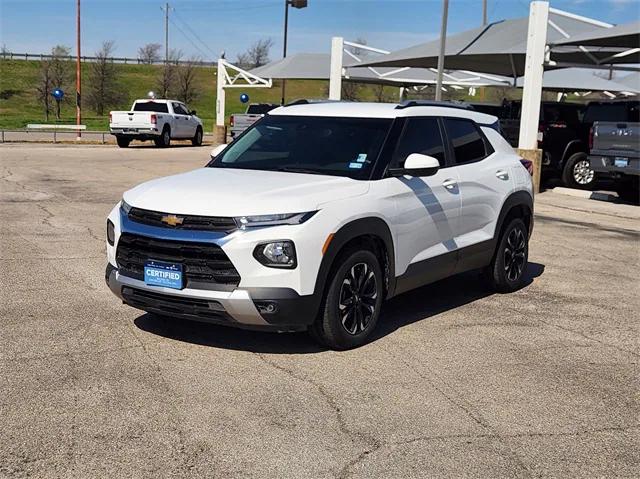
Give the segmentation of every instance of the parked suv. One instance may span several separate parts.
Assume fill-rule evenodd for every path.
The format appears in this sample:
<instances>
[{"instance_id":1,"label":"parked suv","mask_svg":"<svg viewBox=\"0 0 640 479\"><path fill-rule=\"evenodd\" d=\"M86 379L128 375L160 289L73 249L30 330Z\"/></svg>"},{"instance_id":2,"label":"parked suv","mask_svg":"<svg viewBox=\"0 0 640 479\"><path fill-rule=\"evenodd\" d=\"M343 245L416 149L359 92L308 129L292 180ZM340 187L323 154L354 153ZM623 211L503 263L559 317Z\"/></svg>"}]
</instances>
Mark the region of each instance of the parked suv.
<instances>
[{"instance_id":1,"label":"parked suv","mask_svg":"<svg viewBox=\"0 0 640 479\"><path fill-rule=\"evenodd\" d=\"M495 129L496 117L444 104L423 105L418 102L395 104L331 102L285 106L271 111L228 146L216 149L214 158L205 168L151 181L127 191L108 216L106 281L113 293L129 305L153 313L232 326L287 331L309 330L315 338L333 349L347 349L363 344L374 331L384 299L463 271L483 268L488 282L501 292L512 292L524 284L528 253L528 242L533 224L533 195L530 175L510 146Z\"/></svg>"}]
</instances>

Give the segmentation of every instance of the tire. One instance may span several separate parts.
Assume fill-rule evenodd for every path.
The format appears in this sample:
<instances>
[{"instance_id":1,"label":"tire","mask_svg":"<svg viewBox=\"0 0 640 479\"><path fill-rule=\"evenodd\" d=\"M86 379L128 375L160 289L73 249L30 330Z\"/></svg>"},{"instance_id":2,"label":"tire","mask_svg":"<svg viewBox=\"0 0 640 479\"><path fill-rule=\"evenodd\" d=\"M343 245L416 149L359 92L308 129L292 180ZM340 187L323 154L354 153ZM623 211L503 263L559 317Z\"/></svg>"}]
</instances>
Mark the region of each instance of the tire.
<instances>
[{"instance_id":1,"label":"tire","mask_svg":"<svg viewBox=\"0 0 640 479\"><path fill-rule=\"evenodd\" d=\"M311 328L311 336L323 345L335 350L346 350L363 345L370 336L376 325L378 320L383 300L383 290L384 279L382 270L378 259L372 251L351 249L339 256L332 271L319 316Z\"/></svg>"},{"instance_id":2,"label":"tire","mask_svg":"<svg viewBox=\"0 0 640 479\"><path fill-rule=\"evenodd\" d=\"M193 146L200 146L202 145L203 133L202 129L199 127L197 127L196 132L194 136L191 141Z\"/></svg>"},{"instance_id":3,"label":"tire","mask_svg":"<svg viewBox=\"0 0 640 479\"><path fill-rule=\"evenodd\" d=\"M564 166L562 173L562 180L566 187L581 189L588 189L594 186L596 179L596 174L590 167L589 161L585 152L578 152L569 157Z\"/></svg>"},{"instance_id":4,"label":"tire","mask_svg":"<svg viewBox=\"0 0 640 479\"><path fill-rule=\"evenodd\" d=\"M503 293L509 293L517 290L524 286L526 268L528 261L528 233L527 228L524 222L521 218L515 218L510 220L502 232L492 262L486 271L486 275L493 288L498 292Z\"/></svg>"},{"instance_id":5,"label":"tire","mask_svg":"<svg viewBox=\"0 0 640 479\"><path fill-rule=\"evenodd\" d=\"M170 146L171 136L169 127L165 127L162 132L162 133L159 138L154 139L154 142L157 147L165 148Z\"/></svg>"},{"instance_id":6,"label":"tire","mask_svg":"<svg viewBox=\"0 0 640 479\"><path fill-rule=\"evenodd\" d=\"M616 190L618 194L619 198L626 202L628 202L636 205L640 204L640 184L639 177L635 177L630 180L620 180L616 186Z\"/></svg>"},{"instance_id":7,"label":"tire","mask_svg":"<svg viewBox=\"0 0 640 479\"><path fill-rule=\"evenodd\" d=\"M123 137L118 136L116 139L117 143L120 148L127 148L129 145L131 141L131 139Z\"/></svg>"}]
</instances>

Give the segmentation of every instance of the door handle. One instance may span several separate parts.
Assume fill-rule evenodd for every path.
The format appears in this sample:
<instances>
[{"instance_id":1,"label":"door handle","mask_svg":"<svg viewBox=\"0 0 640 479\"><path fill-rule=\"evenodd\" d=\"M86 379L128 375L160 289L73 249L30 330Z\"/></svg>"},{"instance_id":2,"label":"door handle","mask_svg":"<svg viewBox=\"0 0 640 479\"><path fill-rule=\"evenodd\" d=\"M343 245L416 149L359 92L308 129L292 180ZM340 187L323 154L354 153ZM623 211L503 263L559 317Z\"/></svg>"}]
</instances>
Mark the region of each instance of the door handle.
<instances>
[{"instance_id":1,"label":"door handle","mask_svg":"<svg viewBox=\"0 0 640 479\"><path fill-rule=\"evenodd\" d=\"M507 171L503 170L499 170L497 171L496 172L496 177L500 179L505 181L509 179L509 175Z\"/></svg>"},{"instance_id":2,"label":"door handle","mask_svg":"<svg viewBox=\"0 0 640 479\"><path fill-rule=\"evenodd\" d=\"M452 179L446 179L442 184L446 189L450 190L454 189L457 185L457 184L456 180Z\"/></svg>"}]
</instances>

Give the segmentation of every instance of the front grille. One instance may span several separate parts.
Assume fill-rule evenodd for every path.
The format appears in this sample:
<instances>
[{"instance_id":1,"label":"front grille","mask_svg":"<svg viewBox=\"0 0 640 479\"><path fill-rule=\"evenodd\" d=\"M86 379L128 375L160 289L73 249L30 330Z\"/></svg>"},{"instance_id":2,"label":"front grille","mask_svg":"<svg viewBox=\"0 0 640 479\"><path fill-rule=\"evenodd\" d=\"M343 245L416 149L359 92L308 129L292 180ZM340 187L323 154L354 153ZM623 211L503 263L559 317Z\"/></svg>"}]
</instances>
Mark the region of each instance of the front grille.
<instances>
[{"instance_id":1,"label":"front grille","mask_svg":"<svg viewBox=\"0 0 640 479\"><path fill-rule=\"evenodd\" d=\"M224 308L218 301L160 294L128 287L122 287L122 296L126 303L137 308L153 312L178 315L195 318L203 318L229 321L230 317Z\"/></svg>"},{"instance_id":2,"label":"front grille","mask_svg":"<svg viewBox=\"0 0 640 479\"><path fill-rule=\"evenodd\" d=\"M217 217L186 215L175 215L183 220L181 224L177 224L173 226L162 221L163 217L167 216L167 213L148 210L132 207L128 214L129 220L138 223L154 226L175 229L197 230L206 231L224 232L228 233L237 229L237 226L233 218L225 217Z\"/></svg>"},{"instance_id":3,"label":"front grille","mask_svg":"<svg viewBox=\"0 0 640 479\"><path fill-rule=\"evenodd\" d=\"M178 241L151 238L123 232L118 242L116 258L120 274L144 281L144 263L151 260L182 264L186 287L197 289L225 289L210 287L214 285L231 287L239 285L240 275L220 246L215 244Z\"/></svg>"}]
</instances>

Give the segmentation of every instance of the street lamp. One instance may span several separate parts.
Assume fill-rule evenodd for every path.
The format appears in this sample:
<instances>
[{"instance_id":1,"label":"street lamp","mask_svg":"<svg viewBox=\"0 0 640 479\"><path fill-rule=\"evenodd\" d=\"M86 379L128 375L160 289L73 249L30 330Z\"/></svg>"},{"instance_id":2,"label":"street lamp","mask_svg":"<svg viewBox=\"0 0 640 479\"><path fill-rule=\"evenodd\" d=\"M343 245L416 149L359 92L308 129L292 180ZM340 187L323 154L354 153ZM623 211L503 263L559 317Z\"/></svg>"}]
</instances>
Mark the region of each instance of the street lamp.
<instances>
[{"instance_id":1,"label":"street lamp","mask_svg":"<svg viewBox=\"0 0 640 479\"><path fill-rule=\"evenodd\" d=\"M288 23L288 10L289 6L299 9L306 8L308 4L307 0L285 0L284 32L283 59L286 58L287 52L287 45ZM283 77L282 81L281 104L284 105L285 101L285 80Z\"/></svg>"}]
</instances>

